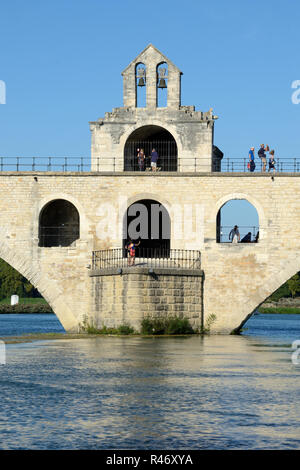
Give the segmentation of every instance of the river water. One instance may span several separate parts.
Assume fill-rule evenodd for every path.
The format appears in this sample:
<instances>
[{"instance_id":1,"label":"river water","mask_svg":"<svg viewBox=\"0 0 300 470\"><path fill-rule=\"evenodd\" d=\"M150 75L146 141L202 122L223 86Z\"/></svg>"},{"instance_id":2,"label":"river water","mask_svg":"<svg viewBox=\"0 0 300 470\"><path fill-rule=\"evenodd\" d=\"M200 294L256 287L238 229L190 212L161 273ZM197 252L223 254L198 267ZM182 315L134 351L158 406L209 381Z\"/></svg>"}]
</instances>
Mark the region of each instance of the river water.
<instances>
[{"instance_id":1,"label":"river water","mask_svg":"<svg viewBox=\"0 0 300 470\"><path fill-rule=\"evenodd\" d=\"M246 329L241 336L169 337L153 338L131 337L104 337L71 340L65 339L6 345L7 363L0 366L1 405L0 410L0 449L300 449L300 365L294 365L291 360L291 342L300 338L300 315L259 315L251 318L245 325ZM31 332L64 331L54 315L0 315L0 337Z\"/></svg>"}]
</instances>

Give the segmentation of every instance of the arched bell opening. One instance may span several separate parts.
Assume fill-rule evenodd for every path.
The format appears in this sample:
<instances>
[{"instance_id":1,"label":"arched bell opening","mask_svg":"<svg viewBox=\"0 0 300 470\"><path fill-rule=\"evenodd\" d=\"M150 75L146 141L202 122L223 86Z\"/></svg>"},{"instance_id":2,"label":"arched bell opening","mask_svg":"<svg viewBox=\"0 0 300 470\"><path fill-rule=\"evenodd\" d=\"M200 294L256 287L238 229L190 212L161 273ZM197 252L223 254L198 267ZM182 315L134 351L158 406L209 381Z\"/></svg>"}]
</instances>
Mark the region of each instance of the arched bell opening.
<instances>
[{"instance_id":1,"label":"arched bell opening","mask_svg":"<svg viewBox=\"0 0 300 470\"><path fill-rule=\"evenodd\" d=\"M169 258L170 254L170 241L171 225L169 213L164 206L157 201L149 199L144 199L131 204L128 208L124 217L123 226L123 242L124 256L126 256L126 251L125 247L131 239L134 242L140 243L136 250L136 257L151 258Z\"/></svg>"},{"instance_id":2,"label":"arched bell opening","mask_svg":"<svg viewBox=\"0 0 300 470\"><path fill-rule=\"evenodd\" d=\"M148 125L136 129L128 138L125 144L124 151L124 171L152 171L151 162L151 153L154 148L158 154L157 171L177 171L177 166L178 154L177 145L175 140L171 133L162 127L154 125ZM139 165L138 156L139 149L144 149L145 158L143 166Z\"/></svg>"},{"instance_id":3,"label":"arched bell opening","mask_svg":"<svg viewBox=\"0 0 300 470\"><path fill-rule=\"evenodd\" d=\"M157 86L156 90L157 102L157 107L167 107L168 95L168 63L164 62L157 65L156 73L157 75Z\"/></svg>"},{"instance_id":4,"label":"arched bell opening","mask_svg":"<svg viewBox=\"0 0 300 470\"><path fill-rule=\"evenodd\" d=\"M147 86L146 85L146 66L142 63L138 63L135 68L135 72L136 92L136 107L146 107L146 90Z\"/></svg>"},{"instance_id":5,"label":"arched bell opening","mask_svg":"<svg viewBox=\"0 0 300 470\"><path fill-rule=\"evenodd\" d=\"M80 234L79 213L75 206L67 200L58 199L48 203L41 211L39 222L39 246L44 247L51 247L60 246L64 247L69 246L76 240L80 238Z\"/></svg>"}]
</instances>

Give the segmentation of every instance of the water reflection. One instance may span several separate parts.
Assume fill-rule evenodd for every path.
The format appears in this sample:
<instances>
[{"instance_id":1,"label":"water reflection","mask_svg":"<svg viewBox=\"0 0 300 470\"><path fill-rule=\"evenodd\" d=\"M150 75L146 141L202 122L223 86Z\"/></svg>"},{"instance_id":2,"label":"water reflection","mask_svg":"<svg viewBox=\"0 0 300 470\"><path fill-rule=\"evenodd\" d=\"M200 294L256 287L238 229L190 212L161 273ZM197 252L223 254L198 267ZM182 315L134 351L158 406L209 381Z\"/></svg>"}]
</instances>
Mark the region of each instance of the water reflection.
<instances>
[{"instance_id":1,"label":"water reflection","mask_svg":"<svg viewBox=\"0 0 300 470\"><path fill-rule=\"evenodd\" d=\"M8 365L0 367L2 406L0 412L1 425L0 448L5 449L25 448L46 449L105 449L109 448L132 449L161 449L300 448L299 432L300 412L299 371L290 361L291 347L250 336L179 337L175 338L103 337L92 339L49 341L7 346Z\"/></svg>"}]
</instances>

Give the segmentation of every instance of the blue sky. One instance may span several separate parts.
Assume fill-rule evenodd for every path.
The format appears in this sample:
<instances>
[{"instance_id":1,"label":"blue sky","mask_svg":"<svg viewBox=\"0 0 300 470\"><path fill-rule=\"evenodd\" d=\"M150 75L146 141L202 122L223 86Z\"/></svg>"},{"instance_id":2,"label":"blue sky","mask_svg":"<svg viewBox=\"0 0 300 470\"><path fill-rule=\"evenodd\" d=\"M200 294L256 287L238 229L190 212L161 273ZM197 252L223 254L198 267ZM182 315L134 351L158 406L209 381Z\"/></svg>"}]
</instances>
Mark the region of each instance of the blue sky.
<instances>
[{"instance_id":1,"label":"blue sky","mask_svg":"<svg viewBox=\"0 0 300 470\"><path fill-rule=\"evenodd\" d=\"M292 104L292 81L300 79L299 36L300 3L295 0L251 0L237 1L169 0L148 2L128 0L50 0L11 0L2 3L0 11L0 80L5 81L7 89L6 105L0 105L0 155L46 156L51 155L90 156L90 134L88 122L103 116L105 112L122 105L122 82L121 71L151 42L168 57L183 71L182 84L182 105L195 105L196 109L205 111L212 107L219 117L215 129L215 143L227 157L246 157L250 146L258 147L261 142L268 143L280 157L300 157L300 105Z\"/></svg>"}]
</instances>

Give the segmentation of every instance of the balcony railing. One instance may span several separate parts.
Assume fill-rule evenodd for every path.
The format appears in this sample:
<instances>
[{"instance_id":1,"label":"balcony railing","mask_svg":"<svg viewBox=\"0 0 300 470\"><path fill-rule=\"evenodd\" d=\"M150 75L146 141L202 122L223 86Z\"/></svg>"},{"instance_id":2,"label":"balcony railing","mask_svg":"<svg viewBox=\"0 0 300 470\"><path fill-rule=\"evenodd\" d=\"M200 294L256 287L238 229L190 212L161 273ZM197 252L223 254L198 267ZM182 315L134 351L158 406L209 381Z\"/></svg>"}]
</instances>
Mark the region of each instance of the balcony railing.
<instances>
[{"instance_id":1,"label":"balcony railing","mask_svg":"<svg viewBox=\"0 0 300 470\"><path fill-rule=\"evenodd\" d=\"M149 158L145 160L145 164L142 170L136 165L129 166L124 164L123 159L118 157L103 157L95 158L91 161L91 157L10 157L0 156L0 171L25 172L29 171L48 172L119 172L128 171L143 174L152 172L151 163ZM190 158L179 159L175 162L165 157L158 160L157 165L157 172L163 173L170 172L182 173L187 172L195 173L202 172L245 173L254 174L261 173L263 168L261 161L258 157L255 159L256 169L251 173L247 167L248 162L248 158L225 158L220 162L214 162L211 166L208 159ZM300 157L292 158L275 158L275 167L276 173L300 173ZM266 173L268 173L268 161L266 167Z\"/></svg>"},{"instance_id":2,"label":"balcony railing","mask_svg":"<svg viewBox=\"0 0 300 470\"><path fill-rule=\"evenodd\" d=\"M78 223L73 225L47 226L40 226L39 231L39 246L44 247L59 247L57 246L65 247L70 246L75 240L79 239L79 227Z\"/></svg>"},{"instance_id":3,"label":"balcony railing","mask_svg":"<svg viewBox=\"0 0 300 470\"><path fill-rule=\"evenodd\" d=\"M259 227L257 226L240 226L239 224L238 228L240 235L240 242L245 243L254 243L258 242L259 236ZM217 236L217 241L220 243L230 243L229 236L230 231L233 229L233 226L221 226L219 229L219 236ZM248 237L246 241L242 241L244 237ZM250 234L249 238L247 235Z\"/></svg>"},{"instance_id":4,"label":"balcony railing","mask_svg":"<svg viewBox=\"0 0 300 470\"><path fill-rule=\"evenodd\" d=\"M162 249L156 248L136 248L136 255L134 259L129 255L128 250L119 248L117 249L113 249L93 251L92 258L92 269L94 270L114 268L123 268L131 266L151 268L199 269L201 268L201 253L197 250Z\"/></svg>"}]
</instances>

